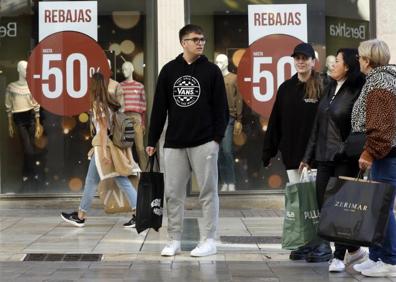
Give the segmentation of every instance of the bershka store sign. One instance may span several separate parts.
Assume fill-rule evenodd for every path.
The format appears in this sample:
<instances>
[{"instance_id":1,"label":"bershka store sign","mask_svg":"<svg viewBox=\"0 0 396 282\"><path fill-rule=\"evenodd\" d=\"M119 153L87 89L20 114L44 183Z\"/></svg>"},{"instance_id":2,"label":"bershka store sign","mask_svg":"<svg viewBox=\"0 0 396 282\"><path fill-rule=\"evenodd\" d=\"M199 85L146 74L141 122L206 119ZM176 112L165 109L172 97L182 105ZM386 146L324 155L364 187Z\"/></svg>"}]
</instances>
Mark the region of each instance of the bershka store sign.
<instances>
[{"instance_id":1,"label":"bershka store sign","mask_svg":"<svg viewBox=\"0 0 396 282\"><path fill-rule=\"evenodd\" d=\"M89 110L89 99L90 79L95 72L101 72L107 80L110 76L110 71L106 56L103 50L97 42L97 1L65 1L61 2L39 2L39 34L40 42L30 54L27 71L27 81L32 95L43 108L52 113L63 116L73 116Z\"/></svg>"},{"instance_id":2,"label":"bershka store sign","mask_svg":"<svg viewBox=\"0 0 396 282\"><path fill-rule=\"evenodd\" d=\"M286 80L293 76L296 72L294 65L294 61L291 55L295 46L302 42L307 42L307 11L306 4L291 5L249 5L248 9L249 21L249 47L245 52L239 64L237 77L238 81L238 87L246 104L254 111L264 118L269 117L275 100L278 87Z\"/></svg>"},{"instance_id":3,"label":"bershka store sign","mask_svg":"<svg viewBox=\"0 0 396 282\"><path fill-rule=\"evenodd\" d=\"M39 41L41 41L47 36L57 32L66 31L77 31L85 34L97 41L97 1L56 1L54 2L39 2Z\"/></svg>"}]
</instances>

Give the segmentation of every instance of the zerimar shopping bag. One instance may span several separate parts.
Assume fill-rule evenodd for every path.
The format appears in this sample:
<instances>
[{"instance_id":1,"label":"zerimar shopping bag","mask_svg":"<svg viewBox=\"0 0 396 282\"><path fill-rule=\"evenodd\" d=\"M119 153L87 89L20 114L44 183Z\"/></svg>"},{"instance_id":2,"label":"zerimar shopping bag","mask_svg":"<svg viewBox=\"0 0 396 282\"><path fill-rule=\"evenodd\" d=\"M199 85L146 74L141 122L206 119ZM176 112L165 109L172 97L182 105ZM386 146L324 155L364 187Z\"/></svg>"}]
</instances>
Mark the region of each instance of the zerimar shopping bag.
<instances>
[{"instance_id":1,"label":"zerimar shopping bag","mask_svg":"<svg viewBox=\"0 0 396 282\"><path fill-rule=\"evenodd\" d=\"M162 225L163 209L164 187L164 180L162 172L154 172L154 161L157 160L158 169L159 171L159 164L157 155L149 157L148 165L150 166L149 171L146 167L146 172L141 173L138 191L136 214L136 231L139 233L149 228L153 228L157 232Z\"/></svg>"},{"instance_id":2,"label":"zerimar shopping bag","mask_svg":"<svg viewBox=\"0 0 396 282\"><path fill-rule=\"evenodd\" d=\"M114 178L103 179L99 184L98 189L99 193L99 197L104 206L104 211L109 214L128 212L133 211L124 192L120 190L116 183ZM133 175L128 177L134 187L138 186L139 179L139 175Z\"/></svg>"},{"instance_id":3,"label":"zerimar shopping bag","mask_svg":"<svg viewBox=\"0 0 396 282\"><path fill-rule=\"evenodd\" d=\"M303 171L301 179L299 183L287 184L285 191L285 215L283 225L282 248L292 250L305 245L317 237L317 229L319 218L319 211L317 202L315 182L314 177L310 176L308 171Z\"/></svg>"},{"instance_id":4,"label":"zerimar shopping bag","mask_svg":"<svg viewBox=\"0 0 396 282\"><path fill-rule=\"evenodd\" d=\"M390 206L392 201L394 191L394 187L389 184L345 177L332 177L329 181L326 190L325 197L325 201L322 208L318 231L318 235L326 240L362 246L381 245L384 238L389 215Z\"/></svg>"}]
</instances>

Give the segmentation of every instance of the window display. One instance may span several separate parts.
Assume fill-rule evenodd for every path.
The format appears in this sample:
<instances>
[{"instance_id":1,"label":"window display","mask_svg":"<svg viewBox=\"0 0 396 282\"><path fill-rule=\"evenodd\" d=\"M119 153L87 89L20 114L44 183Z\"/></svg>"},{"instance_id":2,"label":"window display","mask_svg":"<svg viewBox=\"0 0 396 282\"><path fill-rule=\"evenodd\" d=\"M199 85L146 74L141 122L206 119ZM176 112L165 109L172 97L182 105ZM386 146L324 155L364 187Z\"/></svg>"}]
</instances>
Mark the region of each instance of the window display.
<instances>
[{"instance_id":1,"label":"window display","mask_svg":"<svg viewBox=\"0 0 396 282\"><path fill-rule=\"evenodd\" d=\"M88 166L87 153L91 146L90 119L88 111L71 116L63 116L55 114L36 102L29 93L29 89L23 80L23 72L27 65L20 60L26 60L39 42L38 9L39 1L32 1L29 5L16 9L0 9L0 27L7 27L7 33L0 33L0 64L2 73L0 77L0 94L3 98L0 107L3 117L0 121L1 194L46 194L80 193L83 186L86 171ZM105 0L97 2L97 41L107 55L112 74L108 87L110 92L117 96L123 95L120 83L126 78L122 75L122 64L129 61L134 68L134 81L141 83L147 80L154 81L156 77L154 64L145 64L153 61L155 48L146 49L147 44L153 46L154 24L146 22L147 16L154 17L154 1L134 1L124 0L116 1ZM153 90L148 86L146 93ZM79 62L75 62L74 67L79 66ZM50 75L48 80L55 79ZM66 78L65 83L71 80ZM62 108L62 100L59 104ZM12 132L13 136L8 135Z\"/></svg>"},{"instance_id":2,"label":"window display","mask_svg":"<svg viewBox=\"0 0 396 282\"><path fill-rule=\"evenodd\" d=\"M235 75L239 75L240 62L249 46L248 5L306 4L307 14L307 29L308 41L314 47L317 59L315 69L326 75L325 65L326 57L334 53L335 48L344 47L357 47L356 42L369 36L370 6L370 0L349 1L345 0L332 1L328 0L274 1L250 1L246 0L218 1L205 0L201 1L188 0L189 23L201 25L204 29L208 39L206 46L205 55L214 62L224 54L229 62L227 70ZM253 191L276 190L284 188L288 179L280 154L271 162L271 166L264 168L261 158L264 138L267 130L269 115L272 105L265 114L259 110L264 102L256 101L249 103L239 88L243 101L242 112L240 121L242 130L240 134L232 136L233 140L230 147L227 142L228 138L224 138L222 146L228 150L228 158L232 158L233 165L225 162L225 156L219 163L220 178L219 187L220 192L229 192L234 190L238 192ZM266 79L264 73L271 67L262 62L256 69L260 76L256 85L259 91L266 91ZM274 51L285 46L271 46ZM345 29L345 31L337 33L337 29ZM198 192L193 184L192 192ZM235 186L225 184L235 182ZM360 39L355 38L359 32ZM277 83L275 75L273 84ZM248 80L249 76L240 79ZM346 28L350 28L348 35ZM225 175L221 172L228 171ZM227 170L223 169L227 164ZM264 50L254 50L259 52Z\"/></svg>"}]
</instances>

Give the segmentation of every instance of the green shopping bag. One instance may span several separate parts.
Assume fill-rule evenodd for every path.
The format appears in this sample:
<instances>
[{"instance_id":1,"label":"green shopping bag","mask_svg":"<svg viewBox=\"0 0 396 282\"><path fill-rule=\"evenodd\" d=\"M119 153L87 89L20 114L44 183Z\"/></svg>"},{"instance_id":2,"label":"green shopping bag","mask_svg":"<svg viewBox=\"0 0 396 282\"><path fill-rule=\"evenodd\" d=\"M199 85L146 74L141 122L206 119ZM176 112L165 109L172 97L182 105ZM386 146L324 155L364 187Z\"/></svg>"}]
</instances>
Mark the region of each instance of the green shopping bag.
<instances>
[{"instance_id":1,"label":"green shopping bag","mask_svg":"<svg viewBox=\"0 0 396 282\"><path fill-rule=\"evenodd\" d=\"M294 250L305 245L317 237L317 229L319 221L319 212L316 195L316 188L314 179L308 178L300 182L287 185L285 191L285 214L283 226L282 247L283 249Z\"/></svg>"}]
</instances>

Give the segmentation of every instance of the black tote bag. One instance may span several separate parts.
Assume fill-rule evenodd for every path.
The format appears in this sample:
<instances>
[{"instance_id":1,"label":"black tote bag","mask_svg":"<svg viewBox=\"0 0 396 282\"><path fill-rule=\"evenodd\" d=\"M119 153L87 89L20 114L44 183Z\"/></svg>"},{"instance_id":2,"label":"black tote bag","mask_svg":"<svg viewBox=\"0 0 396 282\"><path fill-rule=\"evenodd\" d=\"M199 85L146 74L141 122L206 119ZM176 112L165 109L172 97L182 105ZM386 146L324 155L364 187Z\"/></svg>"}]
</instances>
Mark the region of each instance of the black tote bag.
<instances>
[{"instance_id":1,"label":"black tote bag","mask_svg":"<svg viewBox=\"0 0 396 282\"><path fill-rule=\"evenodd\" d=\"M325 201L322 208L319 221L318 235L326 240L343 243L362 246L381 245L383 241L389 217L389 212L394 192L394 187L389 184L345 177L332 177L329 181L326 190L325 197Z\"/></svg>"},{"instance_id":2,"label":"black tote bag","mask_svg":"<svg viewBox=\"0 0 396 282\"><path fill-rule=\"evenodd\" d=\"M159 172L154 172L154 162L156 159L159 171L159 164L157 155L155 154L149 158L147 166L149 166L149 170L141 173L138 189L137 197L136 218L136 231L139 233L149 228L153 228L157 232L162 225L163 209L164 187L164 180L163 173Z\"/></svg>"}]
</instances>

